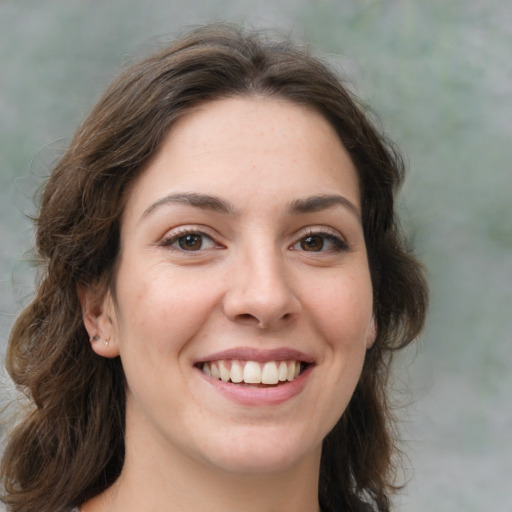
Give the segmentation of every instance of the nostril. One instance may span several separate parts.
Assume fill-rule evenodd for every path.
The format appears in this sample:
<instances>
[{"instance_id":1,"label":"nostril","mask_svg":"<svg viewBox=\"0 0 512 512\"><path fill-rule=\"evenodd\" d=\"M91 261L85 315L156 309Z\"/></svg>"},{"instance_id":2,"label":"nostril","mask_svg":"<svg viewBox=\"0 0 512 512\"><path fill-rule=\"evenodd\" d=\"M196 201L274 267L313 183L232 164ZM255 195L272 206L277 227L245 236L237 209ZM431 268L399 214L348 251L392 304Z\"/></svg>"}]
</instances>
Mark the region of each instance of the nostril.
<instances>
[{"instance_id":1,"label":"nostril","mask_svg":"<svg viewBox=\"0 0 512 512\"><path fill-rule=\"evenodd\" d=\"M259 321L255 316L248 313L246 313L237 315L238 320L247 321L254 321L259 323Z\"/></svg>"},{"instance_id":2,"label":"nostril","mask_svg":"<svg viewBox=\"0 0 512 512\"><path fill-rule=\"evenodd\" d=\"M255 315L248 313L241 313L236 316L236 320L246 323L257 323L260 327L265 328L269 326L266 321L259 318ZM286 321L290 319L293 315L290 313L284 313L280 318L280 320L284 320Z\"/></svg>"},{"instance_id":3,"label":"nostril","mask_svg":"<svg viewBox=\"0 0 512 512\"><path fill-rule=\"evenodd\" d=\"M239 318L244 319L257 319L252 315L247 313L245 314L241 314L240 313Z\"/></svg>"}]
</instances>

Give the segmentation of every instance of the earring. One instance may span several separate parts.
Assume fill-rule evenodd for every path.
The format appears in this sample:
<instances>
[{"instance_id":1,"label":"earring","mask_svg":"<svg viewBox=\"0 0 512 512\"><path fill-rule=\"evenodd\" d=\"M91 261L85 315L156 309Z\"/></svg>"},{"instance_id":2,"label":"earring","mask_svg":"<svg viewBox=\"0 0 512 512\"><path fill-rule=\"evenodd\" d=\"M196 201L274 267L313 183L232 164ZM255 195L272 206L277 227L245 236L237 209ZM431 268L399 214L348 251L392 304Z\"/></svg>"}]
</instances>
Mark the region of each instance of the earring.
<instances>
[{"instance_id":1,"label":"earring","mask_svg":"<svg viewBox=\"0 0 512 512\"><path fill-rule=\"evenodd\" d=\"M104 345L107 346L108 346L109 342L110 342L110 338L106 338L103 342Z\"/></svg>"}]
</instances>

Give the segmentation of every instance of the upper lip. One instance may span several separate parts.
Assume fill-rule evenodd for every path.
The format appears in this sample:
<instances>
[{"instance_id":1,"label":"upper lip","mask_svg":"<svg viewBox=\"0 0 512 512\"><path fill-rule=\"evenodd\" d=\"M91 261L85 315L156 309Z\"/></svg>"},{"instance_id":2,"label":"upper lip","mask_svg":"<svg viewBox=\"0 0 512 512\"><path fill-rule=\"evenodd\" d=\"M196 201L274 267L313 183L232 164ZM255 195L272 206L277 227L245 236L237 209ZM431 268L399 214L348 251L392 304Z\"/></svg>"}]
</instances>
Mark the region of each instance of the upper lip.
<instances>
[{"instance_id":1,"label":"upper lip","mask_svg":"<svg viewBox=\"0 0 512 512\"><path fill-rule=\"evenodd\" d=\"M314 363L314 357L301 351L292 348L284 347L264 350L250 347L236 347L207 355L196 360L194 364L212 361L234 359L232 360L252 361L264 363L270 361L280 361L293 360L308 363Z\"/></svg>"}]
</instances>

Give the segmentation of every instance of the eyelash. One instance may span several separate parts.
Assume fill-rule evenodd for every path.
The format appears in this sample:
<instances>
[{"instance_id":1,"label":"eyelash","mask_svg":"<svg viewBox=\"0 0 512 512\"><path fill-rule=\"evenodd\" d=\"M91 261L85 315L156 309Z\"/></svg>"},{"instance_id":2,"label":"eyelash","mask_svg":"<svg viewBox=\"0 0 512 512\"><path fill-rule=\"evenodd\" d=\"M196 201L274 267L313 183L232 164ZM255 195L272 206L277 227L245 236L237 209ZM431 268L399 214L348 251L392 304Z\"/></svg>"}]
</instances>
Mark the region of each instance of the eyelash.
<instances>
[{"instance_id":1,"label":"eyelash","mask_svg":"<svg viewBox=\"0 0 512 512\"><path fill-rule=\"evenodd\" d=\"M292 249L297 245L309 238L320 237L325 244L325 240L331 242L333 246L328 249L324 249L322 245L321 250L317 251L308 251L305 249L302 250L305 252L326 252L331 251L336 252L340 252L349 250L349 246L347 242L341 237L329 231L326 231L310 229L307 232L303 233L301 237L291 246Z\"/></svg>"},{"instance_id":2,"label":"eyelash","mask_svg":"<svg viewBox=\"0 0 512 512\"><path fill-rule=\"evenodd\" d=\"M167 248L172 248L181 252L198 252L213 248L223 247L216 242L214 238L201 230L187 227L188 228L179 228L172 233L162 241L160 245ZM331 232L311 229L302 234L290 247L291 250L296 250L306 252L315 252L319 253L330 252L340 252L349 250L349 246L345 240ZM200 248L188 250L181 247L180 241L188 236L194 236L201 237L201 244ZM319 250L307 250L301 245L309 238L317 238L321 239L322 244ZM326 241L331 243L332 247L325 249L324 245ZM203 247L205 240L210 240L209 247ZM300 244L302 249L294 248ZM180 247L174 247L176 243L180 244Z\"/></svg>"},{"instance_id":3,"label":"eyelash","mask_svg":"<svg viewBox=\"0 0 512 512\"><path fill-rule=\"evenodd\" d=\"M178 228L162 241L160 245L167 248L172 248L184 252L199 252L204 249L202 246L205 239L211 240L211 248L215 247L217 248L221 246L215 241L213 237L201 230L188 227L186 228ZM202 240L201 247L196 250L192 250L188 251L180 247L173 247L173 244L188 236L196 236L201 237Z\"/></svg>"}]
</instances>

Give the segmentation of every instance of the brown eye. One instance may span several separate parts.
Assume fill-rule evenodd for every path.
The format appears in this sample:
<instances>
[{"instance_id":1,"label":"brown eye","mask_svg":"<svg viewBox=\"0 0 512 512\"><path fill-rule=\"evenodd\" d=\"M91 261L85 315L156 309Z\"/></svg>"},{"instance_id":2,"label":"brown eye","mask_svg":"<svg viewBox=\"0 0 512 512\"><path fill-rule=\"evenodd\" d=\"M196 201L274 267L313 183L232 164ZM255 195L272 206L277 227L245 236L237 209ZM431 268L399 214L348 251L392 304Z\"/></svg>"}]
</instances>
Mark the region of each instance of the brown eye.
<instances>
[{"instance_id":1,"label":"brown eye","mask_svg":"<svg viewBox=\"0 0 512 512\"><path fill-rule=\"evenodd\" d=\"M208 235L199 231L179 229L173 235L171 232L170 236L162 241L161 246L184 252L197 252L218 247L215 241Z\"/></svg>"},{"instance_id":2,"label":"brown eye","mask_svg":"<svg viewBox=\"0 0 512 512\"><path fill-rule=\"evenodd\" d=\"M321 251L324 247L324 237L316 235L308 236L300 240L300 247L305 251Z\"/></svg>"},{"instance_id":3,"label":"brown eye","mask_svg":"<svg viewBox=\"0 0 512 512\"><path fill-rule=\"evenodd\" d=\"M202 235L198 234L188 234L178 238L178 244L181 249L188 251L196 251L201 249L203 244L203 240Z\"/></svg>"},{"instance_id":4,"label":"brown eye","mask_svg":"<svg viewBox=\"0 0 512 512\"><path fill-rule=\"evenodd\" d=\"M291 247L294 250L309 252L315 252L319 253L347 251L349 248L347 242L341 238L331 233L319 231L321 232L313 232L302 237Z\"/></svg>"}]
</instances>

